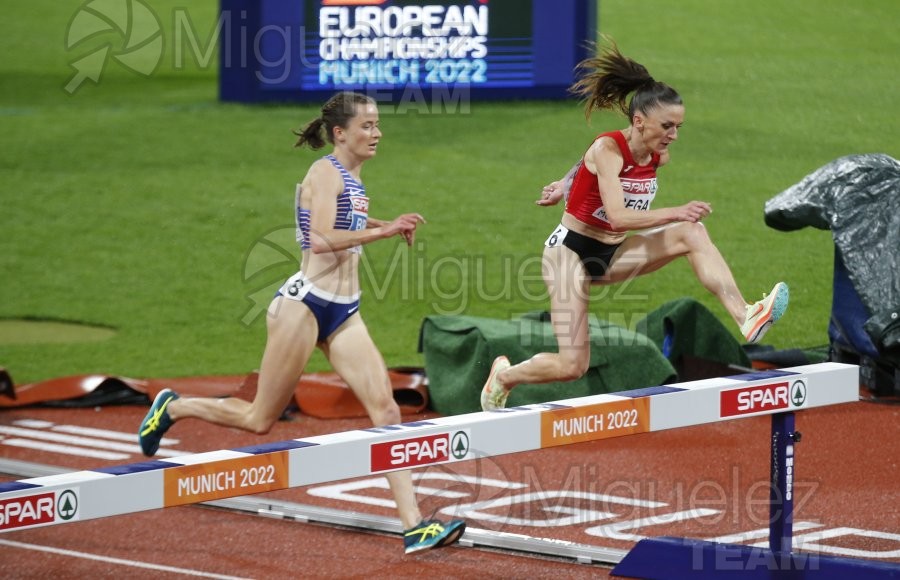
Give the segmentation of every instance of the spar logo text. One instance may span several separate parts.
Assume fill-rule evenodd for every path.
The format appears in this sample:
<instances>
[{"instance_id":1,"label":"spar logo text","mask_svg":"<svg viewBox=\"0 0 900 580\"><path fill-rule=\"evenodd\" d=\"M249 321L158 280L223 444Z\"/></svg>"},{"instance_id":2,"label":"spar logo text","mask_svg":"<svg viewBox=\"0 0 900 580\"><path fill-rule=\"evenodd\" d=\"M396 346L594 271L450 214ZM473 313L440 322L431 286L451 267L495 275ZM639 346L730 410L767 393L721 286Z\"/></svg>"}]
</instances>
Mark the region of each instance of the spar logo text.
<instances>
[{"instance_id":1,"label":"spar logo text","mask_svg":"<svg viewBox=\"0 0 900 580\"><path fill-rule=\"evenodd\" d=\"M54 523L55 519L55 492L50 492L0 501L0 530L5 530Z\"/></svg>"},{"instance_id":2,"label":"spar logo text","mask_svg":"<svg viewBox=\"0 0 900 580\"><path fill-rule=\"evenodd\" d=\"M454 433L442 433L375 444L371 448L371 472L377 472L443 463L464 458L468 454L469 440L467 432L461 431Z\"/></svg>"},{"instance_id":3,"label":"spar logo text","mask_svg":"<svg viewBox=\"0 0 900 580\"><path fill-rule=\"evenodd\" d=\"M789 386L787 382L777 383L723 391L720 394L720 417L728 417L780 410L787 410L789 406Z\"/></svg>"}]
</instances>

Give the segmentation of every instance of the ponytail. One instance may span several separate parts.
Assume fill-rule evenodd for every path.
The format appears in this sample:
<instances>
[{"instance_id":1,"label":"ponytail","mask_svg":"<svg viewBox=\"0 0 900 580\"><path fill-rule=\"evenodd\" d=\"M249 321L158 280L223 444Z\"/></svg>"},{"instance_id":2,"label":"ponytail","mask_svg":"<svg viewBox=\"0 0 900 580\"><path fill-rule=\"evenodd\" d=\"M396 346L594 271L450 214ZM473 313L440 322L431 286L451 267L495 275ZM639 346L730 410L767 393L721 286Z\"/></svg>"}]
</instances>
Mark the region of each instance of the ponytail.
<instances>
[{"instance_id":1,"label":"ponytail","mask_svg":"<svg viewBox=\"0 0 900 580\"><path fill-rule=\"evenodd\" d=\"M362 94L349 91L344 91L334 95L322 106L320 116L309 123L300 131L292 131L299 137L294 147L300 147L307 145L314 150L324 147L326 142L334 144L333 131L335 127L347 128L349 121L357 114L357 106L362 105L375 104L374 99Z\"/></svg>"},{"instance_id":2,"label":"ponytail","mask_svg":"<svg viewBox=\"0 0 900 580\"><path fill-rule=\"evenodd\" d=\"M628 117L630 123L636 111L646 114L652 109L662 104L683 104L681 98L675 90L666 84L655 80L644 66L621 54L616 44L610 40L610 46L594 57L586 59L577 65L576 70L582 77L570 88L570 92L585 100L585 115L588 120L595 109L618 110ZM630 101L627 96L634 93Z\"/></svg>"},{"instance_id":3,"label":"ponytail","mask_svg":"<svg viewBox=\"0 0 900 580\"><path fill-rule=\"evenodd\" d=\"M297 142L295 143L295 147L302 147L307 144L311 149L316 150L320 149L325 146L326 140L323 132L325 121L321 116L306 125L300 132L294 131L294 134L298 136Z\"/></svg>"}]
</instances>

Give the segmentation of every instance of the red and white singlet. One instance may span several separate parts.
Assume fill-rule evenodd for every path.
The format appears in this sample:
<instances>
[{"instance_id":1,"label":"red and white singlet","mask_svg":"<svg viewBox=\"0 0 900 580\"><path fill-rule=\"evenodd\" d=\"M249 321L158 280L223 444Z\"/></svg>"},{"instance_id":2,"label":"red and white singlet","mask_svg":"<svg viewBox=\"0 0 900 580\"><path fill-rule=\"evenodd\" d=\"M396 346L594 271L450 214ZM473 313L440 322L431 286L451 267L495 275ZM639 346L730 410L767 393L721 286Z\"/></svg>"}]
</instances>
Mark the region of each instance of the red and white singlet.
<instances>
[{"instance_id":1,"label":"red and white singlet","mask_svg":"<svg viewBox=\"0 0 900 580\"><path fill-rule=\"evenodd\" d=\"M619 130L602 134L596 138L609 137L615 140L621 152L624 164L619 176L624 195L625 207L633 210L644 211L649 210L657 190L656 170L660 159L659 154L654 152L648 165L638 165L633 158L624 135ZM617 232L608 221L600 194L597 176L589 171L582 160L573 180L565 211L583 223L611 232Z\"/></svg>"}]
</instances>

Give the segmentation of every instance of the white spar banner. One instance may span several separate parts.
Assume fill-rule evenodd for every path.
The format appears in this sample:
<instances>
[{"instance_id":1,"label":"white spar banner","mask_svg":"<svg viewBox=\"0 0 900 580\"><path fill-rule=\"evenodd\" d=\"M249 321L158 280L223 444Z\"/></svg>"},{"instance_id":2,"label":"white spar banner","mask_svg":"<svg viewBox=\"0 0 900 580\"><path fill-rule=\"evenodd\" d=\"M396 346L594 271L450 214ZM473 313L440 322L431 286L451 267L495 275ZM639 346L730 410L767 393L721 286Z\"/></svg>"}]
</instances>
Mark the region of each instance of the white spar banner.
<instances>
[{"instance_id":1,"label":"white spar banner","mask_svg":"<svg viewBox=\"0 0 900 580\"><path fill-rule=\"evenodd\" d=\"M266 492L452 462L468 460L735 419L795 411L858 401L858 366L822 362L812 365L702 380L499 410L475 413L258 445L16 481L0 484L0 532L110 516Z\"/></svg>"}]
</instances>

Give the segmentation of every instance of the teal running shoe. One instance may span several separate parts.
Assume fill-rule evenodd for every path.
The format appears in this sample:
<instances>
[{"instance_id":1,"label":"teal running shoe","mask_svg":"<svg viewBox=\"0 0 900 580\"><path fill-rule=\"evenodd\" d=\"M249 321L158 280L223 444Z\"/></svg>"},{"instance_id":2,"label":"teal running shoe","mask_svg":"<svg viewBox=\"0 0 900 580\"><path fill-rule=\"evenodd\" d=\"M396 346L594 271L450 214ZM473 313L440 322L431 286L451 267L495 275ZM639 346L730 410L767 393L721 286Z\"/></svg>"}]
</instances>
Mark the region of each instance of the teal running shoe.
<instances>
[{"instance_id":1,"label":"teal running shoe","mask_svg":"<svg viewBox=\"0 0 900 580\"><path fill-rule=\"evenodd\" d=\"M452 544L458 541L465 530L466 523L462 520L452 520L446 524L436 519L423 520L418 525L404 532L404 539L405 553L410 554L418 551L440 547Z\"/></svg>"},{"instance_id":2,"label":"teal running shoe","mask_svg":"<svg viewBox=\"0 0 900 580\"><path fill-rule=\"evenodd\" d=\"M146 456L151 457L158 451L162 437L174 423L167 411L168 405L179 397L175 392L169 389L164 389L158 393L151 406L149 411L143 420L138 430L139 440L142 451Z\"/></svg>"}]
</instances>

